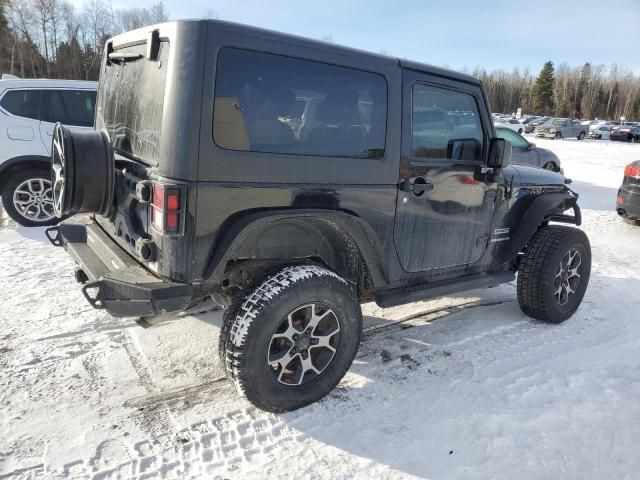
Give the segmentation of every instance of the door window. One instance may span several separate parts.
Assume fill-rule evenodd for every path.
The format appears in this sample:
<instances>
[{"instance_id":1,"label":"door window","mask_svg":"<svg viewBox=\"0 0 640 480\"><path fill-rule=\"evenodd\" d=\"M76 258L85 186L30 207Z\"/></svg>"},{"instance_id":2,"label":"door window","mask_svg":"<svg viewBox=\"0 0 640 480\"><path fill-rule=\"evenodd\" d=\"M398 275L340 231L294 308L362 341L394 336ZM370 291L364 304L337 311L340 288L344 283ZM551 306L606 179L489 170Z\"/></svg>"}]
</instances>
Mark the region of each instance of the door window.
<instances>
[{"instance_id":1,"label":"door window","mask_svg":"<svg viewBox=\"0 0 640 480\"><path fill-rule=\"evenodd\" d=\"M30 90L12 90L7 92L2 98L0 105L3 109L12 114L18 116L37 120L39 111L41 94L41 90Z\"/></svg>"},{"instance_id":2,"label":"door window","mask_svg":"<svg viewBox=\"0 0 640 480\"><path fill-rule=\"evenodd\" d=\"M513 147L523 148L527 148L528 144L526 140L516 133L511 130L503 128L496 128L496 137L504 139L510 142Z\"/></svg>"},{"instance_id":3,"label":"door window","mask_svg":"<svg viewBox=\"0 0 640 480\"><path fill-rule=\"evenodd\" d=\"M438 160L447 160L478 161L482 159L483 131L476 102L473 96L466 93L428 85L416 84L413 89L412 108L412 156L417 159Z\"/></svg>"}]
</instances>

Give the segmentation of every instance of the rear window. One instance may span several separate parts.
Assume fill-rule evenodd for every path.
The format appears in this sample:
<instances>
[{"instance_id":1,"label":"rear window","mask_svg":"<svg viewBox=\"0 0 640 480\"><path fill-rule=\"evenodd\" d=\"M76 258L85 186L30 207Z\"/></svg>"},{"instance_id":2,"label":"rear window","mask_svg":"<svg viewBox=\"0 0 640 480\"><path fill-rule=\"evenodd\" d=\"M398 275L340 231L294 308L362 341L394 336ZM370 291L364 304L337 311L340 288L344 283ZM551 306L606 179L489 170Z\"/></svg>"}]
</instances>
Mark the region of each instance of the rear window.
<instances>
[{"instance_id":1,"label":"rear window","mask_svg":"<svg viewBox=\"0 0 640 480\"><path fill-rule=\"evenodd\" d=\"M223 48L218 57L215 97L213 133L215 143L221 148L233 150L305 155L368 158L380 158L384 155L387 107L387 84L383 76L369 72L306 60L233 48Z\"/></svg>"},{"instance_id":2,"label":"rear window","mask_svg":"<svg viewBox=\"0 0 640 480\"><path fill-rule=\"evenodd\" d=\"M109 135L115 150L124 156L154 165L158 163L159 151L159 144L162 122L166 81L168 64L169 46L168 42L161 42L157 61L149 61L146 57L146 44L128 46L115 52L122 53L140 54L142 58L127 61L115 60L105 68L101 76L97 107L97 117L103 124Z\"/></svg>"},{"instance_id":3,"label":"rear window","mask_svg":"<svg viewBox=\"0 0 640 480\"><path fill-rule=\"evenodd\" d=\"M37 120L39 116L39 109L42 90L26 89L24 90L13 90L6 92L0 101L0 105L3 109L12 114L18 116Z\"/></svg>"},{"instance_id":4,"label":"rear window","mask_svg":"<svg viewBox=\"0 0 640 480\"><path fill-rule=\"evenodd\" d=\"M92 127L94 122L94 117L96 97L96 92L88 90L46 90L44 94L42 106L42 120L49 122L60 122L66 125L75 126Z\"/></svg>"}]
</instances>

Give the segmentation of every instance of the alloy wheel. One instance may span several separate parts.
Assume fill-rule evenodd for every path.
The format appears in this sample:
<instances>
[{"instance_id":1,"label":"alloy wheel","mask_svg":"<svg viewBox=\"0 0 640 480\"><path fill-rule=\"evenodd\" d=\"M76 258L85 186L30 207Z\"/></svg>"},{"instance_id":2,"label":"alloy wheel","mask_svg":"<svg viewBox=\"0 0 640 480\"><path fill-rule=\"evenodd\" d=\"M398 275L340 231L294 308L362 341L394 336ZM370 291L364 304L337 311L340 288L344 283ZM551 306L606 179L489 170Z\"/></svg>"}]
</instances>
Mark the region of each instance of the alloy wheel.
<instances>
[{"instance_id":1,"label":"alloy wheel","mask_svg":"<svg viewBox=\"0 0 640 480\"><path fill-rule=\"evenodd\" d=\"M51 181L44 178L32 178L24 181L18 185L13 194L13 205L17 212L26 219L35 222L47 222L55 217Z\"/></svg>"},{"instance_id":2,"label":"alloy wheel","mask_svg":"<svg viewBox=\"0 0 640 480\"><path fill-rule=\"evenodd\" d=\"M559 305L563 305L567 304L571 296L575 294L580 283L582 268L582 259L577 249L572 249L565 254L561 260L559 267L554 278L554 296Z\"/></svg>"},{"instance_id":3,"label":"alloy wheel","mask_svg":"<svg viewBox=\"0 0 640 480\"><path fill-rule=\"evenodd\" d=\"M290 386L298 386L309 382L323 373L334 358L340 339L341 328L338 318L332 309L321 303L312 303L297 308L283 319L273 335L268 345L266 359L269 369L274 377L279 383Z\"/></svg>"}]
</instances>

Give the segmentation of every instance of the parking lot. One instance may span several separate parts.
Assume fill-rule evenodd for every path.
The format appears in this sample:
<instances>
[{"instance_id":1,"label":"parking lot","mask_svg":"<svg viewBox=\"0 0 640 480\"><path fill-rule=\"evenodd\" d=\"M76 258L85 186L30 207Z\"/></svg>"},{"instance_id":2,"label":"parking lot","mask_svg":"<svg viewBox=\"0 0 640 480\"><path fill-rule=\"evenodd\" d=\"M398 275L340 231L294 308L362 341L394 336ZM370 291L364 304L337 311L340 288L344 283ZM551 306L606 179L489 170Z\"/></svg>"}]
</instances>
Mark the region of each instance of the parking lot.
<instances>
[{"instance_id":1,"label":"parking lot","mask_svg":"<svg viewBox=\"0 0 640 480\"><path fill-rule=\"evenodd\" d=\"M4 429L0 442L0 478L298 478L525 478L626 478L640 467L637 445L640 441L640 327L635 300L640 290L640 227L625 225L615 212L616 193L626 163L640 158L640 145L588 140L548 140L528 138L557 154L580 199L585 229L593 247L592 279L581 309L566 323L556 326L534 322L519 311L513 284L390 309L365 305L365 333L356 361L338 389L321 402L291 413L275 415L256 410L238 396L218 365L217 341L222 312L210 309L144 330L132 320L115 319L88 306L74 280L72 259L46 241L42 229L28 229L3 221L0 227L0 287L3 303L0 313L0 419Z\"/></svg>"}]
</instances>

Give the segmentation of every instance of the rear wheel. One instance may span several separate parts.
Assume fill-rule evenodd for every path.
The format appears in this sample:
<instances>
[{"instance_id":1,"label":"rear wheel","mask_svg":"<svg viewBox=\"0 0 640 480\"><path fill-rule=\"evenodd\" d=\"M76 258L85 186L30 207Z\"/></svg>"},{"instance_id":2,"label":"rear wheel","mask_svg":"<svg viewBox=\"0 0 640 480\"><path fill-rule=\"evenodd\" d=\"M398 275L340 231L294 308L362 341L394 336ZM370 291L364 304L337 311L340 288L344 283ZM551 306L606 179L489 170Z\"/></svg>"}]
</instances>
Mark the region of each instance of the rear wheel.
<instances>
[{"instance_id":1,"label":"rear wheel","mask_svg":"<svg viewBox=\"0 0 640 480\"><path fill-rule=\"evenodd\" d=\"M24 226L44 226L53 225L60 221L55 215L53 201L51 177L49 170L34 168L27 168L16 173L8 180L2 193L2 201L7 214L17 223Z\"/></svg>"},{"instance_id":2,"label":"rear wheel","mask_svg":"<svg viewBox=\"0 0 640 480\"><path fill-rule=\"evenodd\" d=\"M348 370L358 349L362 327L362 317L359 305L353 291L346 281L330 271L314 265L286 267L267 279L246 297L237 310L229 310L228 325L221 342L225 350L224 364L227 375L240 393L258 408L274 412L294 410L321 399L335 387Z\"/></svg>"},{"instance_id":3,"label":"rear wheel","mask_svg":"<svg viewBox=\"0 0 640 480\"><path fill-rule=\"evenodd\" d=\"M583 231L575 228L552 225L539 230L529 242L518 270L517 287L519 305L525 314L535 319L551 323L561 323L570 317L578 308L585 294L589 280L591 265L591 251L589 241Z\"/></svg>"},{"instance_id":4,"label":"rear wheel","mask_svg":"<svg viewBox=\"0 0 640 480\"><path fill-rule=\"evenodd\" d=\"M585 136L585 134L586 133L582 132L578 135L577 140L583 140Z\"/></svg>"}]
</instances>

